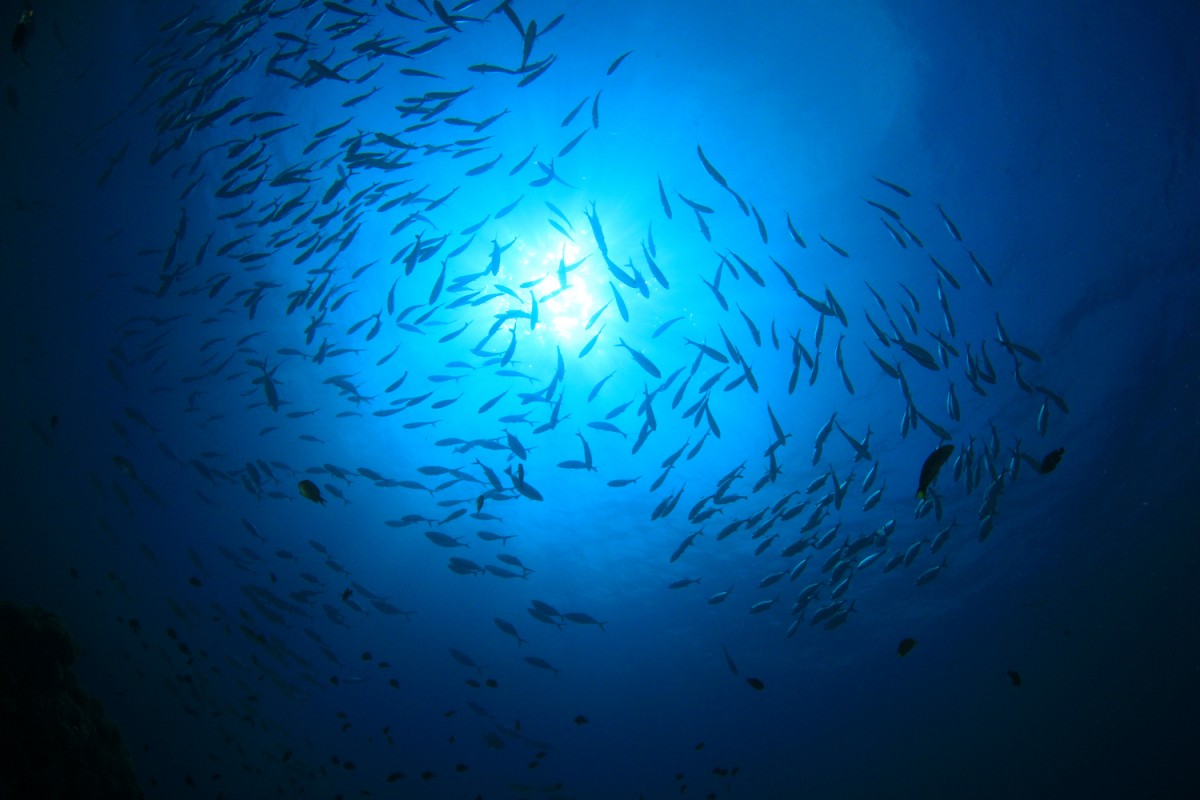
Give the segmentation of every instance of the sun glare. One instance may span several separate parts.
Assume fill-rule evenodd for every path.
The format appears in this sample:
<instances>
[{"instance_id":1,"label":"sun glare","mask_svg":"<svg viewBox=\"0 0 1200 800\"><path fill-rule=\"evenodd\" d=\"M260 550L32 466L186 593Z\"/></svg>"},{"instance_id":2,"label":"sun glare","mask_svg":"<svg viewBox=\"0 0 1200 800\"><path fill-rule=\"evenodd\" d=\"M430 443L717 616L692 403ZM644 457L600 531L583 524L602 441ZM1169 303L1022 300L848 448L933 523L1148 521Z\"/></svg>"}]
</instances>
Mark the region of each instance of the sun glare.
<instances>
[{"instance_id":1,"label":"sun glare","mask_svg":"<svg viewBox=\"0 0 1200 800\"><path fill-rule=\"evenodd\" d=\"M532 331L524 330L545 343L565 346L579 344L587 322L598 307L588 285L591 277L589 267L590 259L576 243L559 241L544 246L540 244L522 247L511 269L503 269L500 277L511 283L521 296L521 303L510 297L512 310L532 311L531 291L538 304L538 326Z\"/></svg>"}]
</instances>

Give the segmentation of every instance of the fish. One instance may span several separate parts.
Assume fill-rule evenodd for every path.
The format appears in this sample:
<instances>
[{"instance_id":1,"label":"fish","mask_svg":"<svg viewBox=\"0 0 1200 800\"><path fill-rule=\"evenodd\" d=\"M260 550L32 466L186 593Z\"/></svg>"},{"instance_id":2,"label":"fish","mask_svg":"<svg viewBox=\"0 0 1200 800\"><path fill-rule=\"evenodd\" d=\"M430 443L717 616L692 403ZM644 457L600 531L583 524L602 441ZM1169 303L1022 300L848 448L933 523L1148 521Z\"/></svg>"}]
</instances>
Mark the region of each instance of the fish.
<instances>
[{"instance_id":1,"label":"fish","mask_svg":"<svg viewBox=\"0 0 1200 800\"><path fill-rule=\"evenodd\" d=\"M590 98L590 96L587 96L580 101L566 116L560 124L560 127L566 127L568 126Z\"/></svg>"},{"instance_id":2,"label":"fish","mask_svg":"<svg viewBox=\"0 0 1200 800\"><path fill-rule=\"evenodd\" d=\"M837 411L832 413L830 418L819 431L814 441L814 455L813 464L815 465L819 461L821 452L825 442L835 426L837 418Z\"/></svg>"},{"instance_id":3,"label":"fish","mask_svg":"<svg viewBox=\"0 0 1200 800\"><path fill-rule=\"evenodd\" d=\"M659 369L651 360L641 353L628 345L623 339L620 339L616 347L621 347L627 350L639 366L654 378L661 378L661 373Z\"/></svg>"},{"instance_id":4,"label":"fish","mask_svg":"<svg viewBox=\"0 0 1200 800\"><path fill-rule=\"evenodd\" d=\"M631 50L625 52L620 55L611 63L606 72L606 75L612 75L626 58L635 51Z\"/></svg>"},{"instance_id":5,"label":"fish","mask_svg":"<svg viewBox=\"0 0 1200 800\"><path fill-rule=\"evenodd\" d=\"M683 539L669 558L670 563L676 562L693 543L697 536L702 535L702 531L697 531L690 534Z\"/></svg>"},{"instance_id":6,"label":"fish","mask_svg":"<svg viewBox=\"0 0 1200 800\"><path fill-rule=\"evenodd\" d=\"M724 177L711 163L706 157L700 145L697 145L697 152L704 168L709 175L722 187L728 188L728 182ZM691 202L684 198L686 202Z\"/></svg>"},{"instance_id":7,"label":"fish","mask_svg":"<svg viewBox=\"0 0 1200 800\"><path fill-rule=\"evenodd\" d=\"M1038 470L1040 473L1045 474L1052 472L1060 462L1062 457L1065 453L1065 448L1059 447L1046 455L1040 463Z\"/></svg>"},{"instance_id":8,"label":"fish","mask_svg":"<svg viewBox=\"0 0 1200 800\"><path fill-rule=\"evenodd\" d=\"M912 196L910 191L902 186L875 176L872 176L877 182L895 192L903 197L908 198Z\"/></svg>"},{"instance_id":9,"label":"fish","mask_svg":"<svg viewBox=\"0 0 1200 800\"><path fill-rule=\"evenodd\" d=\"M557 157L563 157L570 153L578 144L584 136L591 130L586 128L568 142L557 152Z\"/></svg>"},{"instance_id":10,"label":"fish","mask_svg":"<svg viewBox=\"0 0 1200 800\"><path fill-rule=\"evenodd\" d=\"M326 500L322 496L320 490L315 483L307 479L298 482L298 489L301 496L315 503L322 505L326 504Z\"/></svg>"},{"instance_id":11,"label":"fish","mask_svg":"<svg viewBox=\"0 0 1200 800\"><path fill-rule=\"evenodd\" d=\"M519 647L528 641L521 637L512 623L497 617L493 620L499 630L509 636L515 638Z\"/></svg>"},{"instance_id":12,"label":"fish","mask_svg":"<svg viewBox=\"0 0 1200 800\"><path fill-rule=\"evenodd\" d=\"M956 518L951 523L951 524L938 532L933 538L930 548L930 553L935 553L943 547L956 524Z\"/></svg>"},{"instance_id":13,"label":"fish","mask_svg":"<svg viewBox=\"0 0 1200 800\"><path fill-rule=\"evenodd\" d=\"M11 43L13 53L18 54L22 62L29 65L26 55L26 51L33 33L34 13L32 8L26 7L19 16L18 21L13 31ZM10 101L10 104L15 106L15 103Z\"/></svg>"},{"instance_id":14,"label":"fish","mask_svg":"<svg viewBox=\"0 0 1200 800\"><path fill-rule=\"evenodd\" d=\"M844 335L839 337L835 350L835 359L845 387L849 394L854 395L854 388L846 369L843 356L842 343Z\"/></svg>"},{"instance_id":15,"label":"fish","mask_svg":"<svg viewBox=\"0 0 1200 800\"><path fill-rule=\"evenodd\" d=\"M847 442L855 452L855 461L862 460L869 461L873 460L869 448L869 442L871 434L871 429L869 424L864 438L861 442L848 433L839 423L835 423L835 426L839 431Z\"/></svg>"},{"instance_id":16,"label":"fish","mask_svg":"<svg viewBox=\"0 0 1200 800\"><path fill-rule=\"evenodd\" d=\"M772 608L776 604L779 599L778 594L777 597L773 599L756 602L749 607L748 614L760 614L765 612Z\"/></svg>"},{"instance_id":17,"label":"fish","mask_svg":"<svg viewBox=\"0 0 1200 800\"><path fill-rule=\"evenodd\" d=\"M668 329L677 322L683 320L683 315L678 317L675 317L661 324L654 332L650 338L657 338Z\"/></svg>"},{"instance_id":18,"label":"fish","mask_svg":"<svg viewBox=\"0 0 1200 800\"><path fill-rule=\"evenodd\" d=\"M535 152L538 152L538 145L534 145L532 150L529 151L529 155L517 162L515 167L509 170L509 176L515 175L520 172L532 159ZM505 206L495 213L497 218L502 217L515 208L524 196L524 193L510 204Z\"/></svg>"},{"instance_id":19,"label":"fish","mask_svg":"<svg viewBox=\"0 0 1200 800\"><path fill-rule=\"evenodd\" d=\"M832 242L824 236L819 234L818 237L832 250L840 256L844 258L849 258L849 254L846 250Z\"/></svg>"},{"instance_id":20,"label":"fish","mask_svg":"<svg viewBox=\"0 0 1200 800\"><path fill-rule=\"evenodd\" d=\"M1022 686L1022 679L1020 674L1014 670L1007 670L1006 672L1011 684L1015 688Z\"/></svg>"},{"instance_id":21,"label":"fish","mask_svg":"<svg viewBox=\"0 0 1200 800\"><path fill-rule=\"evenodd\" d=\"M1064 414L1069 413L1069 408L1064 398L1059 394L1043 386L1038 385L1033 387L1039 392L1051 399L1060 409Z\"/></svg>"},{"instance_id":22,"label":"fish","mask_svg":"<svg viewBox=\"0 0 1200 800\"><path fill-rule=\"evenodd\" d=\"M448 563L449 569L456 574L465 575L480 575L485 570L474 562L460 557L451 557Z\"/></svg>"},{"instance_id":23,"label":"fish","mask_svg":"<svg viewBox=\"0 0 1200 800\"><path fill-rule=\"evenodd\" d=\"M609 285L613 294L618 310L623 321L629 322L629 313L626 305L615 284L611 281L608 281Z\"/></svg>"},{"instance_id":24,"label":"fish","mask_svg":"<svg viewBox=\"0 0 1200 800\"><path fill-rule=\"evenodd\" d=\"M334 69L331 68L319 61L312 59L308 59L307 64L310 70L320 78L348 83L349 79L343 76Z\"/></svg>"},{"instance_id":25,"label":"fish","mask_svg":"<svg viewBox=\"0 0 1200 800\"><path fill-rule=\"evenodd\" d=\"M883 212L897 222L901 219L900 214L893 209L881 203L868 199L864 198L866 203ZM888 225L887 221L881 218L884 224L903 247L908 246L899 236L897 232Z\"/></svg>"},{"instance_id":26,"label":"fish","mask_svg":"<svg viewBox=\"0 0 1200 800\"><path fill-rule=\"evenodd\" d=\"M790 216L790 211L786 216L787 228L793 240L802 248L807 248L805 241L795 228ZM796 288L794 282L789 279L789 282L794 290Z\"/></svg>"},{"instance_id":27,"label":"fish","mask_svg":"<svg viewBox=\"0 0 1200 800\"><path fill-rule=\"evenodd\" d=\"M900 641L898 648L898 655L902 657L908 654L916 646L917 642L916 640L910 637L906 637Z\"/></svg>"},{"instance_id":28,"label":"fish","mask_svg":"<svg viewBox=\"0 0 1200 800\"><path fill-rule=\"evenodd\" d=\"M553 666L543 658L532 656L523 658L525 662L534 667L540 669L553 672L556 677L561 671L561 670Z\"/></svg>"},{"instance_id":29,"label":"fish","mask_svg":"<svg viewBox=\"0 0 1200 800\"><path fill-rule=\"evenodd\" d=\"M921 586L929 583L936 579L945 568L948 562L944 557L942 563L926 570L920 574L916 580L916 585Z\"/></svg>"},{"instance_id":30,"label":"fish","mask_svg":"<svg viewBox=\"0 0 1200 800\"><path fill-rule=\"evenodd\" d=\"M601 631L605 630L604 626L609 623L606 621L600 621L588 614L581 612L567 612L561 616L567 620L576 624L595 625L599 627Z\"/></svg>"},{"instance_id":31,"label":"fish","mask_svg":"<svg viewBox=\"0 0 1200 800\"><path fill-rule=\"evenodd\" d=\"M765 223L755 206L751 203L751 210L755 219L760 238L764 245L768 243L769 236L767 228ZM763 285L761 279L756 281L761 286ZM752 272L752 278L754 277Z\"/></svg>"},{"instance_id":32,"label":"fish","mask_svg":"<svg viewBox=\"0 0 1200 800\"><path fill-rule=\"evenodd\" d=\"M930 487L936 479L941 469L956 449L954 445L948 444L939 447L928 456L921 468L918 486L915 497L919 500L924 500Z\"/></svg>"},{"instance_id":33,"label":"fish","mask_svg":"<svg viewBox=\"0 0 1200 800\"><path fill-rule=\"evenodd\" d=\"M961 285L953 274L936 259L931 254L930 259L940 274L940 276L945 278L948 283L955 289L961 289ZM943 305L945 308L945 302L943 299Z\"/></svg>"},{"instance_id":34,"label":"fish","mask_svg":"<svg viewBox=\"0 0 1200 800\"><path fill-rule=\"evenodd\" d=\"M765 683L761 680L755 677L746 677L746 683L756 690L762 692L765 688Z\"/></svg>"},{"instance_id":35,"label":"fish","mask_svg":"<svg viewBox=\"0 0 1200 800\"><path fill-rule=\"evenodd\" d=\"M948 230L958 242L962 242L962 236L959 230L955 224L950 218L940 203L936 203L936 207L944 222Z\"/></svg>"},{"instance_id":36,"label":"fish","mask_svg":"<svg viewBox=\"0 0 1200 800\"><path fill-rule=\"evenodd\" d=\"M739 674L738 669L728 650L725 645L721 645L723 650L727 665L731 672L735 676Z\"/></svg>"},{"instance_id":37,"label":"fish","mask_svg":"<svg viewBox=\"0 0 1200 800\"><path fill-rule=\"evenodd\" d=\"M672 219L672 212L666 192L662 182L661 177L658 177L658 188L661 206L667 219Z\"/></svg>"},{"instance_id":38,"label":"fish","mask_svg":"<svg viewBox=\"0 0 1200 800\"><path fill-rule=\"evenodd\" d=\"M438 546L447 548L468 547L470 545L461 541L461 537L453 537L437 531L430 530L425 532L425 536L434 544Z\"/></svg>"},{"instance_id":39,"label":"fish","mask_svg":"<svg viewBox=\"0 0 1200 800\"><path fill-rule=\"evenodd\" d=\"M955 421L959 421L961 417L961 411L958 399L955 392L955 388L952 381L949 386L946 403L947 412L951 419Z\"/></svg>"},{"instance_id":40,"label":"fish","mask_svg":"<svg viewBox=\"0 0 1200 800\"><path fill-rule=\"evenodd\" d=\"M897 345L916 362L923 367L932 371L939 371L940 368L935 358L927 350L920 346L901 338L891 338L891 342Z\"/></svg>"},{"instance_id":41,"label":"fish","mask_svg":"<svg viewBox=\"0 0 1200 800\"><path fill-rule=\"evenodd\" d=\"M479 664L471 657L465 653L454 648L449 648L450 655L455 661L468 668L477 670L479 674L483 674L483 667Z\"/></svg>"},{"instance_id":42,"label":"fish","mask_svg":"<svg viewBox=\"0 0 1200 800\"><path fill-rule=\"evenodd\" d=\"M967 251L973 266L981 279L987 286L992 286L993 282L992 278L972 251Z\"/></svg>"},{"instance_id":43,"label":"fish","mask_svg":"<svg viewBox=\"0 0 1200 800\"><path fill-rule=\"evenodd\" d=\"M697 347L703 355L723 364L728 364L729 360L725 355L713 348L704 344L693 341L685 337L684 343Z\"/></svg>"}]
</instances>

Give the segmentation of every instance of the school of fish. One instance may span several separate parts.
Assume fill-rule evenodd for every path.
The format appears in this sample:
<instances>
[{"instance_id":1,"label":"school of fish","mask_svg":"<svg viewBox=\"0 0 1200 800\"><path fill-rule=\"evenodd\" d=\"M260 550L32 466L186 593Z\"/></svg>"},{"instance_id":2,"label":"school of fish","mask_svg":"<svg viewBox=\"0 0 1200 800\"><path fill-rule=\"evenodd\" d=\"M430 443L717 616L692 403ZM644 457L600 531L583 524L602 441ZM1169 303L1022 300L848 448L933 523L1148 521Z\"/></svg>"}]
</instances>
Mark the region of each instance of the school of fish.
<instances>
[{"instance_id":1,"label":"school of fish","mask_svg":"<svg viewBox=\"0 0 1200 800\"><path fill-rule=\"evenodd\" d=\"M515 504L544 504L571 519L574 497L554 490L565 471L613 498L626 526L661 544L661 594L693 597L698 612L739 603L747 623L782 639L824 635L871 613L874 588L899 581L918 594L954 566L954 553L1000 534L1005 491L1025 472L1046 477L1066 452L1049 441L1051 419L1070 410L1029 330L1010 330L994 307L987 338L960 337L959 296L977 308L1006 271L991 272L949 210L893 178L864 175L862 212L899 259L923 264L924 280L905 286L833 232L812 230L795 211L761 206L719 167L734 157L697 147L678 159L693 169L650 175L627 191L656 208L653 218L629 221L616 200L588 195L580 170L607 114L620 115L621 77L638 69L639 53L617 51L548 127L520 123L547 75L572 54L554 50L562 14L541 21L524 15L521 2L250 0L224 18L194 6L161 24L156 42L135 56L145 81L123 112L154 133L144 157L177 187L178 223L146 245L125 284L143 312L124 321L108 351L107 370L126 405L113 422L120 450L92 475L95 491L135 514L140 498L162 504L154 464L165 458L185 470L195 501L216 510L238 492L262 503L254 519L237 515L246 546L185 544L195 591L209 591L219 574L242 585L237 610L208 613L170 599L182 631L222 623L255 648L255 663L239 662L243 681L300 697L356 682L348 662L380 662L369 650L349 655L332 643L367 614L407 619L422 608L399 588L366 587L316 534L304 545L270 525L272 503L302 503L325 530L348 504L378 495L405 512L378 519L379 528L425 541L425 566L468 580L498 581L527 599L529 620L477 613L512 643L512 661L551 680L572 670L571 658L533 635L573 626L619 638L622 619L538 592L538 578L554 565L523 563L520 543L534 534L505 522ZM510 789L519 796L566 797L584 788L523 778L555 745L471 701L491 750L522 744ZM347 439L376 439L415 454L441 454L416 467L334 461ZM503 691L465 644L445 656L472 689ZM191 678L176 691L188 714L205 715L226 703ZM451 766L413 764L362 785L436 779ZM101 162L100 192L139 145L126 142ZM192 453L163 432L192 424L212 446ZM724 553L728 576L690 568L699 550ZM116 117L83 136L82 152L99 149ZM281 441L312 456L302 464L273 455ZM891 392L893 417L867 417L882 392ZM920 458L888 458L908 436L919 442ZM276 88L291 100L271 105L250 81ZM1027 421L1020 428L998 422L1001 404ZM522 214L540 219L536 233L508 225ZM692 288L705 292L702 306L672 299ZM427 375L409 367L432 359L443 365ZM732 578L748 568L761 577L750 585ZM737 678L757 691L771 690L760 678ZM718 764L723 787L739 770Z\"/></svg>"}]
</instances>

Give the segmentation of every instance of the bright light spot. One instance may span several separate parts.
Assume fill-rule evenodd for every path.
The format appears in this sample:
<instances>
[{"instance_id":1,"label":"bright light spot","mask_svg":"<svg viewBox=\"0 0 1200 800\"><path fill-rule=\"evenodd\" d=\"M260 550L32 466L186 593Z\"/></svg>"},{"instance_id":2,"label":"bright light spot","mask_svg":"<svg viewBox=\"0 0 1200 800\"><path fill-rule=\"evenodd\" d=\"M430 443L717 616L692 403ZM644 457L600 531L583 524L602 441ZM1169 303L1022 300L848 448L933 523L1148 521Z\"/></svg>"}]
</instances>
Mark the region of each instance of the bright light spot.
<instances>
[{"instance_id":1,"label":"bright light spot","mask_svg":"<svg viewBox=\"0 0 1200 800\"><path fill-rule=\"evenodd\" d=\"M536 281L535 285L517 291L526 299L530 291L539 299L539 325L533 333L544 342L563 346L581 344L585 325L598 307L588 285L590 276L589 265L591 260L577 244L560 240L544 248L534 246L522 247L510 280L517 285ZM519 307L514 299L511 307L530 311L533 305L527 299Z\"/></svg>"},{"instance_id":2,"label":"bright light spot","mask_svg":"<svg viewBox=\"0 0 1200 800\"><path fill-rule=\"evenodd\" d=\"M576 331L582 328L582 324L577 319L570 316L557 314L552 317L551 322L557 337L561 341L570 341L573 337Z\"/></svg>"}]
</instances>

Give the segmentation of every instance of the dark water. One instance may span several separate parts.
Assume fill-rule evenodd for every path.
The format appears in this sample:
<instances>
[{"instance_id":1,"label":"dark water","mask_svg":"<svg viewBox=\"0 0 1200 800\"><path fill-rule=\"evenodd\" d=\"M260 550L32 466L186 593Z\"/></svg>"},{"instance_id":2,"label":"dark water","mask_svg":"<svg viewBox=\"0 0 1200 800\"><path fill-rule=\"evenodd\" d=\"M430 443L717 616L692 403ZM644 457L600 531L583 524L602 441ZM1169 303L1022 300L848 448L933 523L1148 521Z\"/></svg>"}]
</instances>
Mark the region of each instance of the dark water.
<instances>
[{"instance_id":1,"label":"dark water","mask_svg":"<svg viewBox=\"0 0 1200 800\"><path fill-rule=\"evenodd\" d=\"M1195 633L1197 380L1198 20L1193 5L786 3L533 3L447 9L398 1L197 5L44 3L23 56L5 53L4 533L3 597L60 612L84 648L80 676L120 724L148 797L1072 797L1191 796L1200 651ZM913 499L923 461L941 442L936 425L956 447L925 506ZM599 627L528 612L534 600L606 623ZM609 258L631 287L606 264L587 213L598 217ZM1059 468L1039 475L1032 465L1065 446ZM912 403L867 351L904 376ZM299 496L299 480L316 484L324 506ZM835 411L836 426L814 459L814 441ZM440 548L427 531L458 537L466 547ZM908 565L884 568L920 541ZM318 131L346 123L306 153ZM955 523L936 554L929 540Z\"/></svg>"}]
</instances>

